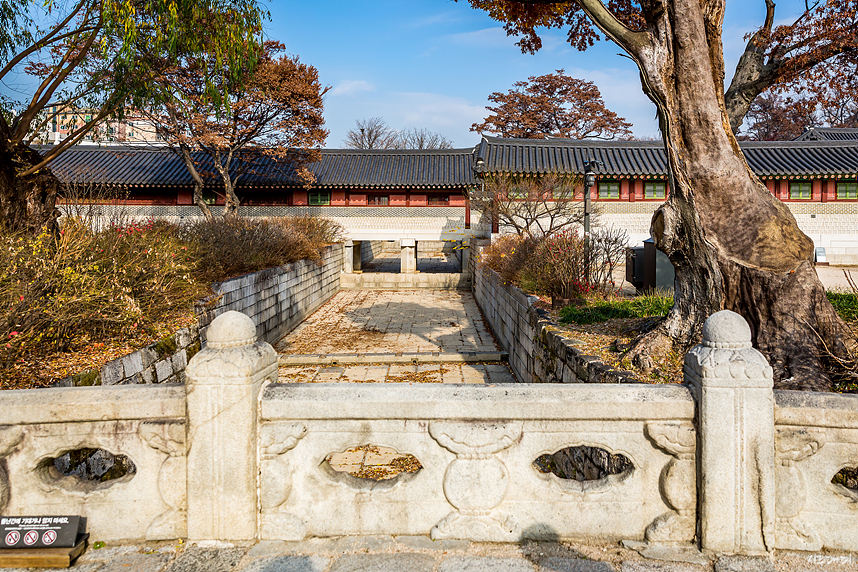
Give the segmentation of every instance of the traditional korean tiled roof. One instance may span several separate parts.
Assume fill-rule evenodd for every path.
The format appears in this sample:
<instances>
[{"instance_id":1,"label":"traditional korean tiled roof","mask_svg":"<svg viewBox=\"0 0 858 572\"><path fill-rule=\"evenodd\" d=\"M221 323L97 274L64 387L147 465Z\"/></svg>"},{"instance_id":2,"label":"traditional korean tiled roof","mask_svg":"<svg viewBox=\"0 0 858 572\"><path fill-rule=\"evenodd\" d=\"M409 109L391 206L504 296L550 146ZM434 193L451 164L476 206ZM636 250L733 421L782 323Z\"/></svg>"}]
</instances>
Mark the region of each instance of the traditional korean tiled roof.
<instances>
[{"instance_id":1,"label":"traditional korean tiled roof","mask_svg":"<svg viewBox=\"0 0 858 572\"><path fill-rule=\"evenodd\" d=\"M511 139L484 137L476 149L475 165L488 173L518 173L525 174L570 173L584 173L584 163L589 160L601 161L604 165L598 168L597 174L620 177L664 177L667 171L666 156L662 141L614 141L553 139ZM758 176L832 176L855 177L858 172L858 140L845 141L740 142L741 147L749 164Z\"/></svg>"},{"instance_id":2,"label":"traditional korean tiled roof","mask_svg":"<svg viewBox=\"0 0 858 572\"><path fill-rule=\"evenodd\" d=\"M326 149L321 151L321 160L308 166L316 178L315 188L461 188L475 183L474 168L490 173L544 174L549 173L583 173L585 161L593 159L604 162L597 172L603 176L626 177L665 177L668 169L662 141L610 141L555 139L530 140L484 137L476 148L443 150L376 150ZM180 158L169 149L148 147L112 147L76 146L60 155L50 166L63 181L133 187L192 186L192 180ZM858 173L858 140L826 141L807 140L783 142L740 142L750 167L761 177L856 177ZM285 187L304 186L291 164L272 160L242 177L238 186L251 187ZM205 171L207 161L200 153L201 167Z\"/></svg>"},{"instance_id":3,"label":"traditional korean tiled roof","mask_svg":"<svg viewBox=\"0 0 858 572\"><path fill-rule=\"evenodd\" d=\"M831 128L811 127L793 140L796 141L806 141L810 140L819 141L833 141L858 140L858 129L854 128Z\"/></svg>"},{"instance_id":4,"label":"traditional korean tiled roof","mask_svg":"<svg viewBox=\"0 0 858 572\"><path fill-rule=\"evenodd\" d=\"M473 148L442 150L347 150L327 149L321 150L321 161L307 166L316 178L315 188L444 188L459 187L474 183L473 161ZM193 183L181 158L165 147L75 146L62 154L49 166L62 181L138 187L187 186ZM286 161L268 160L239 178L239 186L266 187L302 186L304 182L297 175L292 164ZM213 172L206 156L201 153L194 156L203 171Z\"/></svg>"}]
</instances>

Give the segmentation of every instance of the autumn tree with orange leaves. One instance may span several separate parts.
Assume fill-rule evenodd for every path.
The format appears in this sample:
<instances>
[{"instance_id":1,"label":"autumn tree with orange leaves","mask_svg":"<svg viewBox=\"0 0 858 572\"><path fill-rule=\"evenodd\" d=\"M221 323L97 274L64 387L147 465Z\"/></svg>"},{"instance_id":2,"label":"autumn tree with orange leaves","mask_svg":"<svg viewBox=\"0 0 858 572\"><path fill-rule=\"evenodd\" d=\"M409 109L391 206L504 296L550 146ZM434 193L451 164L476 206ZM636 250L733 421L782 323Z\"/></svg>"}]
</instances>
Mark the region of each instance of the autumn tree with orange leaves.
<instances>
[{"instance_id":1,"label":"autumn tree with orange leaves","mask_svg":"<svg viewBox=\"0 0 858 572\"><path fill-rule=\"evenodd\" d=\"M854 0L831 0L808 10L806 16L788 29L765 27L753 37L740 65L742 73L732 93L725 98L722 28L726 0L611 0L607 5L598 0L552 2L548 0L468 0L470 4L504 23L508 33L522 37L519 43L526 52L541 47L540 28L566 28L571 45L584 50L604 35L615 43L638 65L643 91L657 107L669 171L670 197L653 213L651 232L657 247L668 255L676 270L674 306L661 323L637 339L627 355L638 366L649 365L652 355L685 350L700 340L703 321L715 311L727 309L740 313L750 325L754 346L766 356L774 371L776 388L828 390L832 383L823 356L828 352L844 358L848 353L843 341L844 325L828 301L813 265L813 242L799 228L790 210L770 193L750 169L736 141L730 122L743 113L744 97L748 105L762 90L850 49L856 32ZM767 23L773 18L773 4Z\"/></svg>"},{"instance_id":2,"label":"autumn tree with orange leaves","mask_svg":"<svg viewBox=\"0 0 858 572\"><path fill-rule=\"evenodd\" d=\"M527 81L517 81L507 93L495 92L488 96L488 100L497 105L485 107L492 113L481 123L474 123L469 130L481 133L497 134L503 137L536 139L550 136L579 139L591 138L608 139L631 137L630 124L623 118L607 109L598 88L594 83L565 75L564 69L558 69L556 73L529 77Z\"/></svg>"},{"instance_id":3,"label":"autumn tree with orange leaves","mask_svg":"<svg viewBox=\"0 0 858 572\"><path fill-rule=\"evenodd\" d=\"M858 60L858 2L854 0L823 0L805 4L805 9L789 24L774 26L776 7L774 0L766 0L766 17L760 29L749 35L745 50L736 66L734 76L725 95L725 105L733 131L737 132L752 103L762 92L771 91L781 94L792 93L803 95L803 99L813 102L821 110L839 107L844 100L843 94L847 93L846 101L855 99L855 73Z\"/></svg>"},{"instance_id":4,"label":"autumn tree with orange leaves","mask_svg":"<svg viewBox=\"0 0 858 572\"><path fill-rule=\"evenodd\" d=\"M263 169L279 170L288 176L296 175L308 184L314 180L306 165L319 160L321 148L329 132L324 128L323 97L327 89L322 87L315 67L300 62L297 56L282 55L285 45L269 40L261 47L256 66L237 69L218 67L211 58L192 58L164 70L156 82L160 91L159 104L145 109L144 113L155 125L157 133L180 155L194 182L193 200L208 219L213 216L203 196L203 189L213 178L224 195L224 216L236 216L240 202L236 187L242 178ZM208 81L213 81L220 87L225 111L207 95L205 88Z\"/></svg>"}]
</instances>

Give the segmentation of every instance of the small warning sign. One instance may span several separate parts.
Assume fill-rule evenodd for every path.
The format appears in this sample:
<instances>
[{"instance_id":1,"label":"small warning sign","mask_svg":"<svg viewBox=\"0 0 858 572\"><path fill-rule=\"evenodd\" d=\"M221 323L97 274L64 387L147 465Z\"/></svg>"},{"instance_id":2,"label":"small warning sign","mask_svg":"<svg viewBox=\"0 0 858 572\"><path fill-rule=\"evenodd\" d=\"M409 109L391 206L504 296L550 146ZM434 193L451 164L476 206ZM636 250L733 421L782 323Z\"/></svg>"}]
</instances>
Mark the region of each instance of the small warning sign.
<instances>
[{"instance_id":1,"label":"small warning sign","mask_svg":"<svg viewBox=\"0 0 858 572\"><path fill-rule=\"evenodd\" d=\"M20 532L13 530L7 534L5 538L5 542L7 546L12 546L18 543L20 539Z\"/></svg>"},{"instance_id":2,"label":"small warning sign","mask_svg":"<svg viewBox=\"0 0 858 572\"><path fill-rule=\"evenodd\" d=\"M37 517L0 517L0 532L5 540L5 548L19 548L74 547L79 533L84 533L85 519L79 516L39 516Z\"/></svg>"},{"instance_id":3,"label":"small warning sign","mask_svg":"<svg viewBox=\"0 0 858 572\"><path fill-rule=\"evenodd\" d=\"M28 546L32 546L38 541L39 537L39 533L35 530L31 530L26 532L24 536L24 544Z\"/></svg>"}]
</instances>

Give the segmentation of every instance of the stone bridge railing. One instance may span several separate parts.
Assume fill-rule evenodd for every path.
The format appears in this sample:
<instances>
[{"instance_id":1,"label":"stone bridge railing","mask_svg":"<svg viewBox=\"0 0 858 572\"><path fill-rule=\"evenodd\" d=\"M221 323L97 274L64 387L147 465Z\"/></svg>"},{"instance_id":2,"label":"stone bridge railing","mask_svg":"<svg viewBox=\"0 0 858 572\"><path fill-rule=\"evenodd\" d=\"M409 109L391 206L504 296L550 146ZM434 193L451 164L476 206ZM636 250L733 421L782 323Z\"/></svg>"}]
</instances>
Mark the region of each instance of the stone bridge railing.
<instances>
[{"instance_id":1,"label":"stone bridge railing","mask_svg":"<svg viewBox=\"0 0 858 572\"><path fill-rule=\"evenodd\" d=\"M523 384L484 387L413 384L277 384L276 356L269 345L256 341L253 322L234 311L218 317L209 329L208 347L195 356L187 369L188 385L58 389L5 392L0 414L0 515L84 514L95 539L287 540L338 535L419 535L487 541L515 541L523 538L622 541L649 556L692 558L700 552L762 554L777 549L858 551L858 493L831 482L840 469L858 466L858 396L772 390L771 368L750 345L750 330L738 315L723 311L708 320L703 343L687 354L686 385ZM622 472L596 480L566 480L535 469L536 458L574 446L594 447L627 458L631 465ZM329 456L367 443L417 457L422 469L383 481L358 478L330 467ZM136 469L117 479L95 482L61 475L53 459L80 448L96 448L127 457Z\"/></svg>"}]
</instances>

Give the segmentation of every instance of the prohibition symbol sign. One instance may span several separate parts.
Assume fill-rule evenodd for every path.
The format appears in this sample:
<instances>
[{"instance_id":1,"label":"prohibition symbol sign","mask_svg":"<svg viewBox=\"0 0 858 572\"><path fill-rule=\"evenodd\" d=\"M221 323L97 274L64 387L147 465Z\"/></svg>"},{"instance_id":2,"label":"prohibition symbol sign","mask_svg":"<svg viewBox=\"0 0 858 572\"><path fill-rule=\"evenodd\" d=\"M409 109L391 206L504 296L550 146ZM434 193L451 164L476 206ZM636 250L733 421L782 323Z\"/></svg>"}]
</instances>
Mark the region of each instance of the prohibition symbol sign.
<instances>
[{"instance_id":1,"label":"prohibition symbol sign","mask_svg":"<svg viewBox=\"0 0 858 572\"><path fill-rule=\"evenodd\" d=\"M48 545L52 544L57 538L57 533L53 530L48 530L43 534L42 539L43 544Z\"/></svg>"},{"instance_id":2,"label":"prohibition symbol sign","mask_svg":"<svg viewBox=\"0 0 858 572\"><path fill-rule=\"evenodd\" d=\"M15 545L19 541L20 537L20 533L13 530L6 535L5 539L5 543L10 546Z\"/></svg>"},{"instance_id":3,"label":"prohibition symbol sign","mask_svg":"<svg viewBox=\"0 0 858 572\"><path fill-rule=\"evenodd\" d=\"M38 532L34 530L30 530L25 534L24 539L24 543L29 546L37 542L39 536Z\"/></svg>"}]
</instances>

